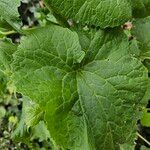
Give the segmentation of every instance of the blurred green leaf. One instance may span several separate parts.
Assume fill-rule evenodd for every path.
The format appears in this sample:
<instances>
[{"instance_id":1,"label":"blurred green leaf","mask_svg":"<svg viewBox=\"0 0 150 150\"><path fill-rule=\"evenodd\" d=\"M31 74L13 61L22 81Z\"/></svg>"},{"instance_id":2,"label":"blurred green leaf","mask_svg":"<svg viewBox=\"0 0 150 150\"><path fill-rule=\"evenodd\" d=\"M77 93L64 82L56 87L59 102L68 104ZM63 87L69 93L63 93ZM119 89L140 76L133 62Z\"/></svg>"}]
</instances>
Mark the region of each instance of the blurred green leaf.
<instances>
[{"instance_id":1,"label":"blurred green leaf","mask_svg":"<svg viewBox=\"0 0 150 150\"><path fill-rule=\"evenodd\" d=\"M144 146L142 146L140 150L150 150L150 148L148 148Z\"/></svg>"},{"instance_id":2,"label":"blurred green leaf","mask_svg":"<svg viewBox=\"0 0 150 150\"><path fill-rule=\"evenodd\" d=\"M144 108L142 113L141 124L146 127L150 127L150 113L147 111L150 110L150 108L146 108L148 109Z\"/></svg>"},{"instance_id":3,"label":"blurred green leaf","mask_svg":"<svg viewBox=\"0 0 150 150\"><path fill-rule=\"evenodd\" d=\"M121 145L120 146L120 150L134 150L134 145L132 146L127 144L123 144Z\"/></svg>"},{"instance_id":4,"label":"blurred green leaf","mask_svg":"<svg viewBox=\"0 0 150 150\"><path fill-rule=\"evenodd\" d=\"M0 119L5 116L6 112L5 108L2 106L0 106Z\"/></svg>"},{"instance_id":5,"label":"blurred green leaf","mask_svg":"<svg viewBox=\"0 0 150 150\"><path fill-rule=\"evenodd\" d=\"M47 140L49 138L50 140L50 136L49 132L46 127L45 123L42 121L40 121L33 129L33 131L32 129L33 134L31 138L31 139L35 139L39 138L39 141Z\"/></svg>"}]
</instances>

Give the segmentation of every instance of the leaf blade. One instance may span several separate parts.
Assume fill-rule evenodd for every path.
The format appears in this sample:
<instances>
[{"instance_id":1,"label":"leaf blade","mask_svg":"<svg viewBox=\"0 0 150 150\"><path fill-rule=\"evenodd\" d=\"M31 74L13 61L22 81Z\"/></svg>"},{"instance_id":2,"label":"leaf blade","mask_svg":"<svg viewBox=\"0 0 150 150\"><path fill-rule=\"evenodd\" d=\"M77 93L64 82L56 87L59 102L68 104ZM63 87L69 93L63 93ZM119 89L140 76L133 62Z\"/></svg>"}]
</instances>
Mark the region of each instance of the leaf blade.
<instances>
[{"instance_id":1,"label":"leaf blade","mask_svg":"<svg viewBox=\"0 0 150 150\"><path fill-rule=\"evenodd\" d=\"M115 0L114 1L108 0L105 1L101 0L93 0L89 1L81 0L73 0L75 1L70 0L66 1L56 0L45 0L46 5L52 9L53 9L55 13L59 14L63 17L67 19L71 19L70 18L80 23L81 24L87 24L91 25L100 26L101 28L112 27L118 26L122 24L131 18L131 5L129 1L125 0L121 1Z\"/></svg>"}]
</instances>

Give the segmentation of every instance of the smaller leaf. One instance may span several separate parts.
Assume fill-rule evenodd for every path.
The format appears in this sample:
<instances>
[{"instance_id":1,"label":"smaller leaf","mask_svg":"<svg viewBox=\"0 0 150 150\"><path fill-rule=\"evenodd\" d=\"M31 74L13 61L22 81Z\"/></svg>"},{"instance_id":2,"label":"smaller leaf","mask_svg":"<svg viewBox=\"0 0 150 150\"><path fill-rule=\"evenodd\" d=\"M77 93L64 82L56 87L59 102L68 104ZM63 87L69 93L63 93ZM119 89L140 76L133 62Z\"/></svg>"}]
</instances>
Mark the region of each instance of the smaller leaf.
<instances>
[{"instance_id":1,"label":"smaller leaf","mask_svg":"<svg viewBox=\"0 0 150 150\"><path fill-rule=\"evenodd\" d=\"M54 15L51 13L48 14L46 19L51 22L57 24L58 24L58 22Z\"/></svg>"},{"instance_id":2,"label":"smaller leaf","mask_svg":"<svg viewBox=\"0 0 150 150\"><path fill-rule=\"evenodd\" d=\"M148 78L147 90L143 98L143 102L147 102L150 98L150 78Z\"/></svg>"},{"instance_id":3,"label":"smaller leaf","mask_svg":"<svg viewBox=\"0 0 150 150\"><path fill-rule=\"evenodd\" d=\"M142 145L141 150L148 150L150 149L144 146L143 147Z\"/></svg>"},{"instance_id":4,"label":"smaller leaf","mask_svg":"<svg viewBox=\"0 0 150 150\"><path fill-rule=\"evenodd\" d=\"M23 108L24 118L25 124L26 124L28 128L34 126L39 123L39 122L43 115L43 109L42 111L38 104L32 101L25 98L24 97L23 104Z\"/></svg>"},{"instance_id":5,"label":"smaller leaf","mask_svg":"<svg viewBox=\"0 0 150 150\"><path fill-rule=\"evenodd\" d=\"M134 26L134 27L132 31L132 35L136 38L136 42L140 50L139 58L140 56L140 58L143 62L143 63L147 68L150 73L150 29L149 31L150 23L150 16L146 18L143 18L137 19L133 22Z\"/></svg>"},{"instance_id":6,"label":"smaller leaf","mask_svg":"<svg viewBox=\"0 0 150 150\"><path fill-rule=\"evenodd\" d=\"M120 150L134 150L134 146L132 146L127 144L123 144L121 145L120 146Z\"/></svg>"},{"instance_id":7,"label":"smaller leaf","mask_svg":"<svg viewBox=\"0 0 150 150\"><path fill-rule=\"evenodd\" d=\"M7 83L8 81L6 76L1 70L0 73L0 98L4 96L3 95L6 91Z\"/></svg>"},{"instance_id":8,"label":"smaller leaf","mask_svg":"<svg viewBox=\"0 0 150 150\"><path fill-rule=\"evenodd\" d=\"M0 121L1 119L1 118L5 116L6 112L5 108L2 106L0 106Z\"/></svg>"},{"instance_id":9,"label":"smaller leaf","mask_svg":"<svg viewBox=\"0 0 150 150\"><path fill-rule=\"evenodd\" d=\"M33 134L31 138L31 139L35 139L39 138L39 141L43 141L48 139L49 138L50 140L50 135L48 130L47 129L45 124L44 121L40 121L33 129L33 131L32 129Z\"/></svg>"},{"instance_id":10,"label":"smaller leaf","mask_svg":"<svg viewBox=\"0 0 150 150\"><path fill-rule=\"evenodd\" d=\"M25 144L29 144L29 140L32 135L33 134L29 133L29 127L31 127L31 129L35 130L34 133L36 135L40 136L37 132L36 134L37 130L39 132L37 129L37 128L39 126L41 127L42 126L37 124L39 123L41 118L41 114L43 113L39 107L38 104L37 104L26 98L24 98L23 101L23 108L20 122L18 123L17 127L13 133L12 136L12 138L18 141L21 141L27 143ZM36 125L37 125L38 126L37 127L35 126ZM43 132L45 130L44 128ZM47 133L46 135L48 135ZM41 133L41 130L40 131Z\"/></svg>"},{"instance_id":11,"label":"smaller leaf","mask_svg":"<svg viewBox=\"0 0 150 150\"><path fill-rule=\"evenodd\" d=\"M148 112L149 108L145 109L147 108L145 108L142 113L141 124L146 127L150 127L150 113Z\"/></svg>"},{"instance_id":12,"label":"smaller leaf","mask_svg":"<svg viewBox=\"0 0 150 150\"><path fill-rule=\"evenodd\" d=\"M11 138L17 141L22 141L27 144L29 144L29 137L28 139L29 135L29 134L27 130L27 127L24 122L24 120L21 116L21 119L13 133L12 132Z\"/></svg>"},{"instance_id":13,"label":"smaller leaf","mask_svg":"<svg viewBox=\"0 0 150 150\"><path fill-rule=\"evenodd\" d=\"M150 17L146 17L148 18L137 19L133 22L134 26L134 27L132 31L132 35L135 36L136 40L138 41L138 45L141 52L140 53L140 57L143 59L141 60L150 59L150 29L149 31L150 23Z\"/></svg>"},{"instance_id":14,"label":"smaller leaf","mask_svg":"<svg viewBox=\"0 0 150 150\"><path fill-rule=\"evenodd\" d=\"M134 17L137 18L145 17L150 15L150 0L132 0L133 14Z\"/></svg>"}]
</instances>

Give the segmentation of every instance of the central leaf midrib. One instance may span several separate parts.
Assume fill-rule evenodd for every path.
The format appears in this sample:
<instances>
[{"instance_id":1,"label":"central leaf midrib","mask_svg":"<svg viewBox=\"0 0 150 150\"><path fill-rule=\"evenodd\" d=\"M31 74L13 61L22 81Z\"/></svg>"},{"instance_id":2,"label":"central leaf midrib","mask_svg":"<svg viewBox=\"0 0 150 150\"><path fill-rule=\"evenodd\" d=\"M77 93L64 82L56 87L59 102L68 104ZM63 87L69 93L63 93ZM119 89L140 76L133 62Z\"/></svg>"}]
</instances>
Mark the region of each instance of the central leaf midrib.
<instances>
[{"instance_id":1,"label":"central leaf midrib","mask_svg":"<svg viewBox=\"0 0 150 150\"><path fill-rule=\"evenodd\" d=\"M84 121L87 126L87 133L88 133L88 129L89 127L91 132L89 133L92 134L92 138L91 136L90 139L91 137L93 141L95 141L94 134L94 132L90 125L89 125L88 121L87 117L88 118L86 113L85 112L85 108L83 107L82 100L79 93L81 93L79 91L79 87L78 82L80 81L77 81L78 80L77 77L78 78L76 74L76 76L77 85L77 89L79 96L79 100L82 112L84 117ZM88 86L91 91L92 94L94 90L92 89L91 88L86 82L83 76L82 78L87 86ZM103 106L101 102L101 101L98 100L98 101L100 104L102 109L105 113L106 114L107 114L105 110L104 111ZM87 138L89 139L89 134L88 136L87 134ZM96 99L99 99L97 97L96 95ZM82 73L79 75L82 76ZM104 117L107 118L107 115ZM106 137L105 135L104 140ZM112 133L111 134L112 136ZM94 146L95 148L95 145Z\"/></svg>"}]
</instances>

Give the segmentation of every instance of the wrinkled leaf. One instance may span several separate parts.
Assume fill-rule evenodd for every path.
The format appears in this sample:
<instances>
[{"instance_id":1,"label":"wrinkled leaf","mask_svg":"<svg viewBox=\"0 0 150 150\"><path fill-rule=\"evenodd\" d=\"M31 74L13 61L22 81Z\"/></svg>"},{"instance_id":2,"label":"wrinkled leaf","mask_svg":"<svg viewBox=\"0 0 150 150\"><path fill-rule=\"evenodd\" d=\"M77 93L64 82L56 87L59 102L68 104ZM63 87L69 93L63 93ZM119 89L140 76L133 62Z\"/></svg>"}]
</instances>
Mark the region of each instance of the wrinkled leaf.
<instances>
[{"instance_id":1,"label":"wrinkled leaf","mask_svg":"<svg viewBox=\"0 0 150 150\"><path fill-rule=\"evenodd\" d=\"M40 105L41 108L46 111L45 114L45 120L52 139L56 142L56 144L65 149L83 149L90 150L97 149L106 150L108 149L115 150L119 149L119 144L132 143L135 136L135 132L136 120L139 118L137 114L139 104L147 88L147 70L138 59L133 57L129 52L131 48L126 37L121 35L120 37L109 34L110 38L107 39L103 31L102 34L96 33L96 37L91 42L94 46L89 46L88 50L84 52L82 49L82 45L77 34L67 29L57 26L47 26L47 27L34 30L30 35L22 39L21 43L14 55L14 62L11 64L14 69L14 73L13 77L18 91L27 96ZM97 39L101 39L101 43L96 43ZM87 54L92 57L88 59Z\"/></svg>"},{"instance_id":2,"label":"wrinkled leaf","mask_svg":"<svg viewBox=\"0 0 150 150\"><path fill-rule=\"evenodd\" d=\"M138 19L137 19L133 22L134 26L132 33L135 37L138 42L139 47L141 51L140 58L141 56L142 60L146 59L150 59L150 29L149 31L150 23L150 17L146 17L148 18Z\"/></svg>"},{"instance_id":3,"label":"wrinkled leaf","mask_svg":"<svg viewBox=\"0 0 150 150\"><path fill-rule=\"evenodd\" d=\"M50 8L57 14L67 19L72 19L81 24L88 24L92 25L99 26L102 28L118 26L129 20L131 17L132 12L131 11L131 3L127 0L86 0L88 1L82 0L57 0L45 0L46 5Z\"/></svg>"},{"instance_id":4,"label":"wrinkled leaf","mask_svg":"<svg viewBox=\"0 0 150 150\"><path fill-rule=\"evenodd\" d=\"M18 8L20 6L21 2L20 0L0 0L0 16L5 20L13 27L18 30L20 25L19 21L19 17Z\"/></svg>"},{"instance_id":5,"label":"wrinkled leaf","mask_svg":"<svg viewBox=\"0 0 150 150\"><path fill-rule=\"evenodd\" d=\"M1 70L10 69L10 64L12 61L12 54L16 51L17 47L15 44L13 44L10 40L4 39L6 40L1 40L0 43L0 68Z\"/></svg>"},{"instance_id":6,"label":"wrinkled leaf","mask_svg":"<svg viewBox=\"0 0 150 150\"><path fill-rule=\"evenodd\" d=\"M141 124L146 127L150 127L150 117L149 108L145 109L147 108L145 108L142 113Z\"/></svg>"},{"instance_id":7,"label":"wrinkled leaf","mask_svg":"<svg viewBox=\"0 0 150 150\"><path fill-rule=\"evenodd\" d=\"M43 115L43 109L42 111L38 104L30 100L24 98L23 103L23 112L24 114L23 118L24 116L24 121L26 125L28 128L34 126L39 123Z\"/></svg>"}]
</instances>

